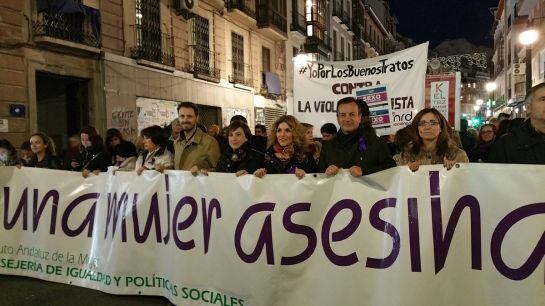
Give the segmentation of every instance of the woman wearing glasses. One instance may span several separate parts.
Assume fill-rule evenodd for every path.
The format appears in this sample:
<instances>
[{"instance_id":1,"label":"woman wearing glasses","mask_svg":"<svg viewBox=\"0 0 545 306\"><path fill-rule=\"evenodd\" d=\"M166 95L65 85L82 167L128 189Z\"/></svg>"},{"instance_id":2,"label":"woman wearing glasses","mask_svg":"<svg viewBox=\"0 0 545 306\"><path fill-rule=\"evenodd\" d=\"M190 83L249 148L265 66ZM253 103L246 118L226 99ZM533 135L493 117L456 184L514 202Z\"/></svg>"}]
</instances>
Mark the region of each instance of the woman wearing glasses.
<instances>
[{"instance_id":1,"label":"woman wearing glasses","mask_svg":"<svg viewBox=\"0 0 545 306\"><path fill-rule=\"evenodd\" d=\"M489 153L495 141L496 137L496 126L492 124L484 124L480 129L480 130L477 142L475 146L471 151L469 155L470 162L488 162Z\"/></svg>"},{"instance_id":2,"label":"woman wearing glasses","mask_svg":"<svg viewBox=\"0 0 545 306\"><path fill-rule=\"evenodd\" d=\"M470 162L465 152L457 146L451 137L452 133L452 129L445 118L440 112L433 108L426 108L417 113L410 126L416 136L413 144L409 151L401 155L403 156L399 161L398 165L408 165L412 171L417 171L420 165L424 165L443 164L449 171L456 163L465 162Z\"/></svg>"}]
</instances>

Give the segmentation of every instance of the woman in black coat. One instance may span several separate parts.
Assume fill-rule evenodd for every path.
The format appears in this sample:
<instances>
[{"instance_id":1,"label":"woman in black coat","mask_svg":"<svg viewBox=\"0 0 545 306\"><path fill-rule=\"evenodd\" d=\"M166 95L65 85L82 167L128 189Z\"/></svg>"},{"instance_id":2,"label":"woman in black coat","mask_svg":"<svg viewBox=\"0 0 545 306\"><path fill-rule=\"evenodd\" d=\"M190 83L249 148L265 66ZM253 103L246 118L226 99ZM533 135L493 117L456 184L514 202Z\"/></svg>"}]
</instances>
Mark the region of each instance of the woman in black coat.
<instances>
[{"instance_id":1,"label":"woman in black coat","mask_svg":"<svg viewBox=\"0 0 545 306\"><path fill-rule=\"evenodd\" d=\"M224 149L216 167L216 172L234 173L238 176L250 173L254 173L259 167L260 169L264 157L264 153L251 148L249 141L252 135L250 129L244 122L238 121L234 121L227 129L229 146Z\"/></svg>"},{"instance_id":2,"label":"woman in black coat","mask_svg":"<svg viewBox=\"0 0 545 306\"><path fill-rule=\"evenodd\" d=\"M61 169L61 165L60 161L56 156L55 147L52 139L48 136L43 133L34 133L30 138L30 145L32 153L31 159L27 166L30 167L42 168L51 169Z\"/></svg>"},{"instance_id":3,"label":"woman in black coat","mask_svg":"<svg viewBox=\"0 0 545 306\"><path fill-rule=\"evenodd\" d=\"M267 150L265 154L264 166L253 173L258 177L262 177L266 174L294 174L300 179L304 177L306 173L313 173L317 172L317 166L313 156L305 145L304 137L306 130L295 117L288 115L284 115L275 122L272 127Z\"/></svg>"},{"instance_id":4,"label":"woman in black coat","mask_svg":"<svg viewBox=\"0 0 545 306\"><path fill-rule=\"evenodd\" d=\"M70 164L71 170L76 171L82 171L82 176L87 177L92 171L96 176L101 172L106 172L108 167L110 164L110 160L105 148L103 138L97 133L96 128L89 126L83 128L80 134L83 149L75 160L72 160Z\"/></svg>"}]
</instances>

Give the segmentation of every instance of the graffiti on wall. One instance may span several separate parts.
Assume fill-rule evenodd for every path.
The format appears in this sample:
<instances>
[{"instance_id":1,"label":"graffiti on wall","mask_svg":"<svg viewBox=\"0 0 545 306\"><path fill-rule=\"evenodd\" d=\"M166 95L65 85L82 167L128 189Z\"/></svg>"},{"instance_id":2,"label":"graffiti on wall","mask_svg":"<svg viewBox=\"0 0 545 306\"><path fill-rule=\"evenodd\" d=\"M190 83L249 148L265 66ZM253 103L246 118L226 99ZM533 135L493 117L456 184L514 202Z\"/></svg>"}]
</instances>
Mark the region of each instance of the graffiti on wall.
<instances>
[{"instance_id":1,"label":"graffiti on wall","mask_svg":"<svg viewBox=\"0 0 545 306\"><path fill-rule=\"evenodd\" d=\"M120 130L125 139L132 141L136 140L138 133L136 126L134 126L135 110L130 110L124 107L114 107L111 112L111 123L110 128L115 128Z\"/></svg>"}]
</instances>

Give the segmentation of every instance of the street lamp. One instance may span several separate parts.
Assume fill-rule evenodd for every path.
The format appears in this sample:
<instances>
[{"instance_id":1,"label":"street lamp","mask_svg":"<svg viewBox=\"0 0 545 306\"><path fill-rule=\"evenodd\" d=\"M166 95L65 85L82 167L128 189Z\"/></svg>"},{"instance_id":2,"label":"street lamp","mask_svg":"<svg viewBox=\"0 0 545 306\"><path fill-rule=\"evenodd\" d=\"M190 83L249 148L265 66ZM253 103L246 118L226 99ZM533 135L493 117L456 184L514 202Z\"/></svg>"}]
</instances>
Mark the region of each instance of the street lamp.
<instances>
[{"instance_id":1,"label":"street lamp","mask_svg":"<svg viewBox=\"0 0 545 306\"><path fill-rule=\"evenodd\" d=\"M497 84L494 82L488 82L485 84L485 88L487 92L492 92L497 89Z\"/></svg>"},{"instance_id":2,"label":"street lamp","mask_svg":"<svg viewBox=\"0 0 545 306\"><path fill-rule=\"evenodd\" d=\"M539 36L537 31L533 29L529 29L519 34L519 42L526 47L526 61L525 59L526 65L525 69L526 75L526 93L528 94L532 87L532 48L532 44L536 42Z\"/></svg>"}]
</instances>

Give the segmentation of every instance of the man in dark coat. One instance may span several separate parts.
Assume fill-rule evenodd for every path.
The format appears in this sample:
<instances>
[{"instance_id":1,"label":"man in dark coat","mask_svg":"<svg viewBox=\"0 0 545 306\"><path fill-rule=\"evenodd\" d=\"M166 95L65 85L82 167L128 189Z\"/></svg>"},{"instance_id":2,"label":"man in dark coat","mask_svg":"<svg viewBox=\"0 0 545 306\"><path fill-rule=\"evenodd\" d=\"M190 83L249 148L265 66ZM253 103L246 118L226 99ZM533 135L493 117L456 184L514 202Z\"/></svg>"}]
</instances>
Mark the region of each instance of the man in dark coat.
<instances>
[{"instance_id":1,"label":"man in dark coat","mask_svg":"<svg viewBox=\"0 0 545 306\"><path fill-rule=\"evenodd\" d=\"M394 161L391 156L386 142L378 137L369 122L362 125L362 116L369 117L369 110L367 106L363 101L359 101L352 97L348 97L342 99L337 102L337 118L340 129L334 138L329 141L324 143L319 160L319 169L329 175L335 175L342 169L348 169L352 176L357 177L373 173L396 166Z\"/></svg>"},{"instance_id":2,"label":"man in dark coat","mask_svg":"<svg viewBox=\"0 0 545 306\"><path fill-rule=\"evenodd\" d=\"M541 83L533 87L531 91L526 98L526 103L529 103L528 113L530 117L526 121L509 133L499 138L496 142L490 154L490 162L495 163L532 164L545 164L545 83Z\"/></svg>"}]
</instances>

